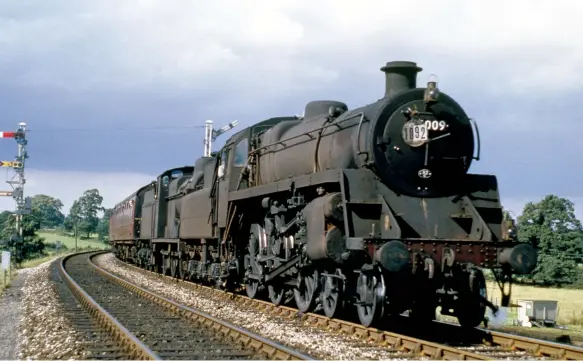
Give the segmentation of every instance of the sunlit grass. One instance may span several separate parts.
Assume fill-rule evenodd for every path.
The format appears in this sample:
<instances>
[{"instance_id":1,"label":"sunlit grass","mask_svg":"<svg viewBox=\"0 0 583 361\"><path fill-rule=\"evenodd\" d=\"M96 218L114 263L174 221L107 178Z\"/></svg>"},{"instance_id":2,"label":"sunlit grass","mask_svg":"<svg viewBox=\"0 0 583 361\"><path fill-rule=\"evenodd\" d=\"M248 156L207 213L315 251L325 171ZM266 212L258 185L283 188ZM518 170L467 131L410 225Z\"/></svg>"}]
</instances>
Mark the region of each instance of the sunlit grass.
<instances>
[{"instance_id":1,"label":"sunlit grass","mask_svg":"<svg viewBox=\"0 0 583 361\"><path fill-rule=\"evenodd\" d=\"M75 238L70 236L55 234L57 233L43 232L39 232L38 235L45 239L45 244L55 245L57 240L60 240L63 245L67 247L68 250L75 250ZM109 248L109 246L96 238L93 238L88 240L80 239L77 240L77 246L78 250L81 249L91 248L98 249L105 249Z\"/></svg>"}]
</instances>

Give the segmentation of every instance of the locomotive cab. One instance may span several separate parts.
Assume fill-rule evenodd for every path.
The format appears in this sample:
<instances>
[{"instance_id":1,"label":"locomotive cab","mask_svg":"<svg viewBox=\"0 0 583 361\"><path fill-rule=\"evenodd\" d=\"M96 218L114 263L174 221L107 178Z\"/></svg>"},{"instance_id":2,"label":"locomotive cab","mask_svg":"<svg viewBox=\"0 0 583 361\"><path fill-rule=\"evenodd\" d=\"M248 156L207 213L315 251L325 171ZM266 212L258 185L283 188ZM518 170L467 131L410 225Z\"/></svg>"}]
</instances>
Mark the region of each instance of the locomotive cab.
<instances>
[{"instance_id":1,"label":"locomotive cab","mask_svg":"<svg viewBox=\"0 0 583 361\"><path fill-rule=\"evenodd\" d=\"M215 222L219 228L223 228L227 226L227 218L228 196L229 192L235 191L248 188L250 183L255 183L255 175L249 174L250 154L251 150L257 146L258 136L281 122L297 120L297 117L276 117L262 121L235 134L226 142L220 153L216 175L218 182L218 208L215 214Z\"/></svg>"}]
</instances>

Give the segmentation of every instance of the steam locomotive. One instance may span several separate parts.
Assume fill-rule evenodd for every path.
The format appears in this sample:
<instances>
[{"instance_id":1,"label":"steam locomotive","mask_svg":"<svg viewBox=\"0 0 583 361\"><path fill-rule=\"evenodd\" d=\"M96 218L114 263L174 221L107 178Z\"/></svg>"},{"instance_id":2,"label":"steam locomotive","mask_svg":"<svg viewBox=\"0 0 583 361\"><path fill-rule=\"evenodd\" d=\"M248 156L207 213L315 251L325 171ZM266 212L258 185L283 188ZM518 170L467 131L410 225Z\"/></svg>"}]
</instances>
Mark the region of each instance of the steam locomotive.
<instances>
[{"instance_id":1,"label":"steam locomotive","mask_svg":"<svg viewBox=\"0 0 583 361\"><path fill-rule=\"evenodd\" d=\"M509 231L514 224L503 219L496 176L468 173L472 160L479 160L480 147L478 127L453 98L440 91L436 79L430 78L425 88L416 87L417 75L422 69L413 62L393 61L381 68L387 78L384 97L371 104L352 110L340 101L312 101L306 105L303 116L274 117L254 124L232 136L218 153L196 160L195 165L169 169L116 205L110 220L109 239L117 258L156 272L232 290L245 288L248 297L267 297L276 305L293 299L300 312L322 311L330 318L348 312L366 326L375 325L389 315L397 315L408 311L411 318L420 321L434 320L439 305L443 314L456 316L462 326L475 327L484 320L486 307L497 309L487 298L483 269L491 269L504 295L502 305L508 305L512 274L528 274L536 267L537 253L532 246L517 241Z\"/></svg>"}]
</instances>

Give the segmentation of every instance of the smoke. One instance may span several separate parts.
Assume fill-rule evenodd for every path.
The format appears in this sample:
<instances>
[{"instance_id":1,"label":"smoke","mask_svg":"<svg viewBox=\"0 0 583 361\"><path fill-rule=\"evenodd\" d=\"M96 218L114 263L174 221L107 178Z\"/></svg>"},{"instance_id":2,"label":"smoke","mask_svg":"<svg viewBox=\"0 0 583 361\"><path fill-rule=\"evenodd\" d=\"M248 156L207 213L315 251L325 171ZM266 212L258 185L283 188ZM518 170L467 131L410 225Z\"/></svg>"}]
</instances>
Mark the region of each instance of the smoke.
<instances>
[{"instance_id":1,"label":"smoke","mask_svg":"<svg viewBox=\"0 0 583 361\"><path fill-rule=\"evenodd\" d=\"M508 316L508 308L506 307L499 307L498 311L496 315L494 315L491 309L487 308L486 316L488 317L489 323L491 325L497 327L504 325L507 320Z\"/></svg>"}]
</instances>

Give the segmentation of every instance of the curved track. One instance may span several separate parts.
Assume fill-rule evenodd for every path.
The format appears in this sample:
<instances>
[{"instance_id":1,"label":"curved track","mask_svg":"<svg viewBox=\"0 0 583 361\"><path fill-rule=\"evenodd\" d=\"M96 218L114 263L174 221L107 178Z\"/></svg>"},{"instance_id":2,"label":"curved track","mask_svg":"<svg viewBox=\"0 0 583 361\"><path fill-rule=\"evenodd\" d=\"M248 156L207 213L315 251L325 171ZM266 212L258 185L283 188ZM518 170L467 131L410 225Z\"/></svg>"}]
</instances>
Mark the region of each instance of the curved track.
<instances>
[{"instance_id":1,"label":"curved track","mask_svg":"<svg viewBox=\"0 0 583 361\"><path fill-rule=\"evenodd\" d=\"M434 322L421 328L411 324L404 315L387 320L386 330L365 327L358 323L337 319L330 319L323 315L312 313L307 313L300 315L313 324L339 332L355 334L382 344L398 348L435 359L471 359L480 360L503 359L548 359L583 360L583 348L565 344L477 328L469 330L462 328L458 325L441 322ZM284 306L275 306L272 302L256 299L252 299L241 293L224 292L210 287L190 282L183 283L214 298L221 298L229 302L236 302L243 307L258 308L267 313L289 318L297 317L299 311L295 308ZM161 275L124 262L122 263L140 272L160 276L169 282L176 282L175 278Z\"/></svg>"},{"instance_id":2,"label":"curved track","mask_svg":"<svg viewBox=\"0 0 583 361\"><path fill-rule=\"evenodd\" d=\"M94 252L71 255L62 259L59 265L60 274L84 308L92 315L94 322L111 335L109 337L119 342L116 349L122 349L121 353L104 357L118 356L122 358L151 359L278 359L312 359L311 357L264 338L258 335L193 309L181 305L136 286L94 266L90 261L91 257L104 252Z\"/></svg>"},{"instance_id":3,"label":"curved track","mask_svg":"<svg viewBox=\"0 0 583 361\"><path fill-rule=\"evenodd\" d=\"M76 346L84 350L76 358L81 359L103 358L106 359L123 359L138 358L139 354L139 349L133 347L127 347L131 344L124 344L123 338L118 337L116 330L107 325L110 320L100 317L95 317L98 308L90 301L79 294L79 290L71 284L71 280L64 275L61 261L55 261L51 266L51 276L55 284L57 293L63 310L63 315L68 319L72 326L80 335L81 343Z\"/></svg>"}]
</instances>

